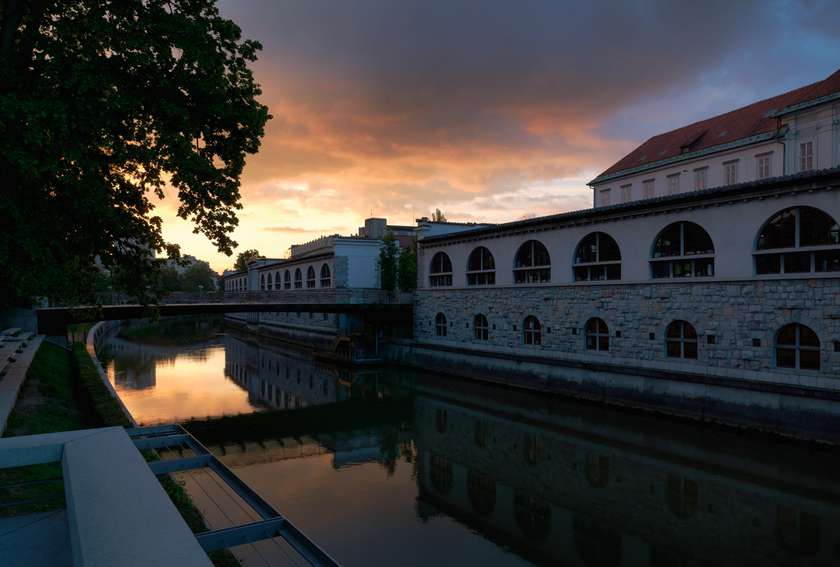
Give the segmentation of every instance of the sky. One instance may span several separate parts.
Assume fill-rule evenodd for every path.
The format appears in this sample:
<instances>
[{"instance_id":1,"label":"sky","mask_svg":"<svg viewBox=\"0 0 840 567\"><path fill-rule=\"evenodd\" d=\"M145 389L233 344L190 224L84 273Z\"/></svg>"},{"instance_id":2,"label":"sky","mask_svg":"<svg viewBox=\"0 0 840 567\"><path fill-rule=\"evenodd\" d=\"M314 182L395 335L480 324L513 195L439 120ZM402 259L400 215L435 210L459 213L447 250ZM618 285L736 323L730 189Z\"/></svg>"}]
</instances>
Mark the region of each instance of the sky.
<instances>
[{"instance_id":1,"label":"sky","mask_svg":"<svg viewBox=\"0 0 840 567\"><path fill-rule=\"evenodd\" d=\"M813 1L575 2L524 0L222 0L219 11L242 27L244 37L259 41L264 47L252 68L263 92L260 98L272 115L259 153L249 157L242 179L240 223L233 235L241 250L256 248L267 257L284 257L290 245L331 233L354 234L367 216L387 217L391 224L410 224L439 207L450 221L501 222L591 207L591 192L586 183L649 137L827 77L840 66L840 0ZM233 265L234 258L220 253L202 236L193 234L191 223L176 218L177 199L170 196L156 210L164 220L164 236L220 271Z\"/></svg>"}]
</instances>

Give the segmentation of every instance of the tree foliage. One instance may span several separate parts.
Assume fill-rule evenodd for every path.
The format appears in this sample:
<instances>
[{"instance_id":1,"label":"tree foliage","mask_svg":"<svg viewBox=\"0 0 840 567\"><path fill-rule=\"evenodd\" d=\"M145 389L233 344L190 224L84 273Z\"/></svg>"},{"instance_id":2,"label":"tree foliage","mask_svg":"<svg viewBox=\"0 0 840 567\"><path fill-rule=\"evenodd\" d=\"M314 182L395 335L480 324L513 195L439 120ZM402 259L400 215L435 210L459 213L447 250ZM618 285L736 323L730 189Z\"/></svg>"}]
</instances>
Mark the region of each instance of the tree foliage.
<instances>
[{"instance_id":1,"label":"tree foliage","mask_svg":"<svg viewBox=\"0 0 840 567\"><path fill-rule=\"evenodd\" d=\"M249 263L258 259L266 258L259 254L258 250L254 249L250 249L238 253L234 268L237 271L246 271Z\"/></svg>"},{"instance_id":2,"label":"tree foliage","mask_svg":"<svg viewBox=\"0 0 840 567\"><path fill-rule=\"evenodd\" d=\"M393 291L397 285L397 265L399 253L399 246L392 232L388 230L383 239L383 245L380 249L379 254L378 264L380 275L380 284L381 288L387 291Z\"/></svg>"},{"instance_id":3,"label":"tree foliage","mask_svg":"<svg viewBox=\"0 0 840 567\"><path fill-rule=\"evenodd\" d=\"M416 290L417 278L417 259L415 247L411 247L401 251L398 260L398 286L400 290L408 292Z\"/></svg>"},{"instance_id":4,"label":"tree foliage","mask_svg":"<svg viewBox=\"0 0 840 567\"><path fill-rule=\"evenodd\" d=\"M447 220L444 214L441 210L436 208L435 211L432 216L432 221L435 222L447 222Z\"/></svg>"},{"instance_id":5,"label":"tree foliage","mask_svg":"<svg viewBox=\"0 0 840 567\"><path fill-rule=\"evenodd\" d=\"M154 204L165 197L176 198L177 215L194 223L194 231L204 235L221 251L230 255L236 244L229 235L238 223L240 177L248 154L258 150L269 110L255 99L261 92L248 67L261 47L257 42L243 39L238 25L221 17L213 0L100 0L56 1L0 0L0 180L3 196L0 201L0 300L39 295L66 302L81 301L97 277L96 263L111 274L112 281L142 300L148 299L156 274L153 251L178 256L178 246L164 241Z\"/></svg>"}]
</instances>

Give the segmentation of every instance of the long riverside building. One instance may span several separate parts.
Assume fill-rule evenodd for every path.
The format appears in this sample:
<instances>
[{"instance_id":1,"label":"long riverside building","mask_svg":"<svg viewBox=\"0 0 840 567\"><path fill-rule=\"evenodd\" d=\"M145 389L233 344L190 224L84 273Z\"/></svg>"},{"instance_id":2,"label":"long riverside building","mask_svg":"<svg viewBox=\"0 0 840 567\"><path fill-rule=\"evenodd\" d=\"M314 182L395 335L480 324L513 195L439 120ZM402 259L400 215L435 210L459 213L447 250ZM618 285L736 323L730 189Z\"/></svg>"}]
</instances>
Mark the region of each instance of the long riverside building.
<instances>
[{"instance_id":1,"label":"long riverside building","mask_svg":"<svg viewBox=\"0 0 840 567\"><path fill-rule=\"evenodd\" d=\"M598 207L421 239L418 248L418 289L415 302L414 342L403 341L393 347L396 360L476 377L551 390L622 404L822 438L840 428L840 293L840 95L840 73L804 89L819 98L793 101L796 106L774 109L789 125L773 132L819 148L810 160L790 159L783 142L775 175L691 191L672 191L648 198L631 196L618 203L597 199L604 178L621 173L626 157L593 182ZM727 116L733 129L743 116L737 111L708 121L723 129ZM704 146L704 160L731 151L728 138L721 147ZM817 125L807 143L805 123L813 116L834 117ZM646 176L674 163L650 165ZM836 90L826 93L825 82Z\"/></svg>"}]
</instances>

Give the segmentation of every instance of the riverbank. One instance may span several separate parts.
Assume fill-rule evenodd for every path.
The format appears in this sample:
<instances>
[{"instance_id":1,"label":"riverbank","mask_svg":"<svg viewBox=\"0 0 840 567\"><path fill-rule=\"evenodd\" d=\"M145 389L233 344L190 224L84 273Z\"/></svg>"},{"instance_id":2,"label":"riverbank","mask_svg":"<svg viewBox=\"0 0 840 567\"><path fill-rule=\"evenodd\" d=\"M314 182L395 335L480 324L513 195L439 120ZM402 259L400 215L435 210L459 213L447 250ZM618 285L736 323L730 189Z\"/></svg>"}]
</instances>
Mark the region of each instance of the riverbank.
<instances>
[{"instance_id":1,"label":"riverbank","mask_svg":"<svg viewBox=\"0 0 840 567\"><path fill-rule=\"evenodd\" d=\"M50 343L43 343L36 354L10 419L5 436L12 436L59 432L95 427L131 425L130 421L101 379L98 371L83 344L76 343L69 349ZM0 485L10 487L5 496L8 500L1 510L4 515L16 515L65 508L62 472L60 463L0 470ZM159 477L162 486L192 531L197 534L208 529L201 515L182 486L168 475ZM225 549L207 554L217 567L231 567L240 565L232 553ZM155 452L147 452L143 455L150 461L158 458Z\"/></svg>"}]
</instances>

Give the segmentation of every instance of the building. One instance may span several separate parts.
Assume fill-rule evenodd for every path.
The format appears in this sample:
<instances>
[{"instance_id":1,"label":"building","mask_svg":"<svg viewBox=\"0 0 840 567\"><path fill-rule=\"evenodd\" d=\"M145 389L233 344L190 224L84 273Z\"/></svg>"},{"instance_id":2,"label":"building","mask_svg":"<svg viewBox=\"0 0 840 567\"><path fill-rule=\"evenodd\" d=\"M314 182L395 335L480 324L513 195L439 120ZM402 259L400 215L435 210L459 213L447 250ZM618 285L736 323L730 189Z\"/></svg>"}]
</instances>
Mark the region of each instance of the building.
<instances>
[{"instance_id":1,"label":"building","mask_svg":"<svg viewBox=\"0 0 840 567\"><path fill-rule=\"evenodd\" d=\"M840 69L826 79L762 101L652 137L613 165L589 183L593 190L593 205L598 207L730 185L840 166Z\"/></svg>"},{"instance_id":2,"label":"building","mask_svg":"<svg viewBox=\"0 0 840 567\"><path fill-rule=\"evenodd\" d=\"M702 137L685 152L629 169L641 149L634 150L592 183L597 195L605 182L654 176L662 180L669 167L691 169L705 158L710 188L656 193L652 198L628 198L622 203L600 201L595 208L422 238L418 244L418 289L415 296L414 341L396 341L391 355L395 360L464 375L616 403L800 434L804 429L826 427L834 431L840 398L840 177L838 125L840 73L826 80L760 104L783 124L771 136L750 142L722 137L728 149L710 145ZM710 171L735 150L746 173L747 156L774 151L770 177L718 184ZM679 139L671 132L645 142L640 148L659 146L658 138ZM802 171L782 174L802 161ZM800 148L815 148L801 161ZM779 404L786 406L785 418L779 418ZM704 123L721 124L721 116ZM824 413L833 419L817 420Z\"/></svg>"},{"instance_id":3,"label":"building","mask_svg":"<svg viewBox=\"0 0 840 567\"><path fill-rule=\"evenodd\" d=\"M321 237L308 242L291 245L287 259L260 259L251 263L246 271L225 272L223 277L225 294L247 294L247 300L313 304L372 303L392 303L396 301L410 301L410 297L395 295L380 288L379 256L386 234L392 233L402 250L413 246L418 234L439 234L488 226L463 223L439 223L421 219L416 227L389 225L384 218L368 218L355 236L334 235ZM305 346L331 350L336 349L336 339L362 333L365 324L348 316L331 313L288 312L284 313L242 313L225 315L228 321L255 332L279 338Z\"/></svg>"}]
</instances>

